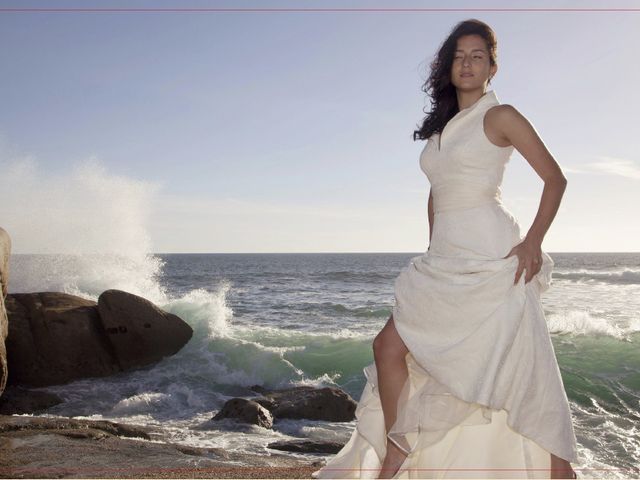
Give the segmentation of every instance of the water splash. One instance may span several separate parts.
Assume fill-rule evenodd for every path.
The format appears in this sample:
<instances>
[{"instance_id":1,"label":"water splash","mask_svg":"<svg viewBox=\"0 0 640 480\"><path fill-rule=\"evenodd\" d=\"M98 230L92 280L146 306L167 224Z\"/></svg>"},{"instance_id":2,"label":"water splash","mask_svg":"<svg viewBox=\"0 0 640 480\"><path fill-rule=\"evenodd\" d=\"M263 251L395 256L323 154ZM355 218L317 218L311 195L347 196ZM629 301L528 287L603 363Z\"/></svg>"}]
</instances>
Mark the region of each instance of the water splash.
<instances>
[{"instance_id":1,"label":"water splash","mask_svg":"<svg viewBox=\"0 0 640 480\"><path fill-rule=\"evenodd\" d=\"M12 157L3 150L0 154L0 202L3 206L2 226L11 234L14 255L10 259L11 278L8 292L59 291L93 299L106 289L115 288L139 295L157 303L167 302L167 296L159 281L162 274L163 261L152 253L152 243L146 227L158 185L109 173L95 156L78 163L68 172L51 174L40 167L32 156ZM35 257L24 253L43 254Z\"/></svg>"}]
</instances>

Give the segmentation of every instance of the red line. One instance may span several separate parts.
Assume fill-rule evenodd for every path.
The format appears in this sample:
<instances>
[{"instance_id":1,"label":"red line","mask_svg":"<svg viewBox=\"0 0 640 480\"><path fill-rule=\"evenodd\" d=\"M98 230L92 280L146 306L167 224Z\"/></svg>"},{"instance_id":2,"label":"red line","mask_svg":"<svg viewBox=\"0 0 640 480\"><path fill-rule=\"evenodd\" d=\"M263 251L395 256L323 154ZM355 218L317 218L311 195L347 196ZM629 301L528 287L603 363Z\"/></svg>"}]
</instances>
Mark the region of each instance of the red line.
<instances>
[{"instance_id":1,"label":"red line","mask_svg":"<svg viewBox=\"0 0 640 480\"><path fill-rule=\"evenodd\" d=\"M26 466L14 467L0 467L0 472L13 471L56 471L60 470L93 471L111 471L115 472L122 471L196 471L237 470L259 470L290 469L294 470L312 468L333 471L378 471L380 468L331 468L307 465L301 465L296 467L276 466L223 466L193 467L187 466L170 468L166 467L132 467L110 468L97 466L89 467L83 466L75 467L71 466L61 467L30 467ZM491 468L483 467L479 468L463 467L431 468L423 468L406 468L411 471L439 471L443 470L460 471L541 471L558 470L560 469L538 468ZM580 468L576 467L574 470L587 472L596 471L632 471L632 469L616 468L592 468L588 467Z\"/></svg>"},{"instance_id":2,"label":"red line","mask_svg":"<svg viewBox=\"0 0 640 480\"><path fill-rule=\"evenodd\" d=\"M497 471L538 471L561 470L565 470L560 468L555 469L545 468L484 468L458 467L436 468L421 468L418 467L414 468L408 468L405 470L416 471L437 471L444 470L467 471L482 471L486 470ZM615 468L592 468L588 467L580 468L575 467L574 470L583 471L631 471L631 469ZM378 471L380 468L325 468L322 470L341 471ZM318 467L319 469L323 467Z\"/></svg>"},{"instance_id":3,"label":"red line","mask_svg":"<svg viewBox=\"0 0 640 480\"><path fill-rule=\"evenodd\" d=\"M152 12L165 13L190 12L194 13L215 12L233 12L237 13L252 12L461 12L465 11L504 12L639 12L640 8L0 8L0 13L68 13L72 12L97 13L141 13Z\"/></svg>"}]
</instances>

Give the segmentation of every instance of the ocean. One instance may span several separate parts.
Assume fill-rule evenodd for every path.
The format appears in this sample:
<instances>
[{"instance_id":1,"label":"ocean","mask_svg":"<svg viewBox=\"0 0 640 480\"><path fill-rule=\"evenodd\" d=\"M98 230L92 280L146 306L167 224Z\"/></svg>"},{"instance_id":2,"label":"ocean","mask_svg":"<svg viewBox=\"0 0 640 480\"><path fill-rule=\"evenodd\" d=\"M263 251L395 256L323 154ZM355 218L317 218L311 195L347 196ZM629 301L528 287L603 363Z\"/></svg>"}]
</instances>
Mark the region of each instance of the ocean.
<instances>
[{"instance_id":1,"label":"ocean","mask_svg":"<svg viewBox=\"0 0 640 480\"><path fill-rule=\"evenodd\" d=\"M277 420L272 430L209 420L233 396L257 396L248 389L253 385L275 388L302 385L341 387L357 401L366 382L362 369L373 361L372 341L389 317L393 300L393 279L416 253L322 253L314 254L160 254L132 256L102 255L12 255L10 292L63 291L95 300L104 289L115 288L141 295L189 323L194 331L192 339L180 352L152 366L103 378L86 379L40 389L62 396L65 402L49 409L41 416L65 416L146 425L161 429L166 440L187 445L269 454L266 444L279 440L309 439L347 442L356 424L300 420ZM581 463L574 466L583 477L587 467L600 478L639 477L640 441L640 253L549 253L555 262L551 288L542 294L543 307L572 410ZM291 454L316 460L330 455Z\"/></svg>"}]
</instances>

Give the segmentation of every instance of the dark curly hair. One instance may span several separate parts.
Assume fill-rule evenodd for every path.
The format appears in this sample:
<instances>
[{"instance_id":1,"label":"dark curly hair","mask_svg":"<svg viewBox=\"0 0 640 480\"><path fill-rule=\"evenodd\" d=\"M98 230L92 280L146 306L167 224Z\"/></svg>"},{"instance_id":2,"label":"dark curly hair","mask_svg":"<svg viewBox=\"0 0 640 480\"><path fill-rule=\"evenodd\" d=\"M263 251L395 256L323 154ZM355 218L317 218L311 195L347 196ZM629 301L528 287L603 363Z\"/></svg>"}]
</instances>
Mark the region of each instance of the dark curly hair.
<instances>
[{"instance_id":1,"label":"dark curly hair","mask_svg":"<svg viewBox=\"0 0 640 480\"><path fill-rule=\"evenodd\" d=\"M450 75L458 39L465 35L477 34L486 41L491 66L496 65L497 55L497 41L494 31L485 23L476 19L469 19L460 22L455 26L440 47L430 66L431 74L422 86L421 90L431 97L431 112L422 111L428 114L423 120L422 126L413 132L413 140L419 139L425 140L435 133L441 133L448 121L459 112L459 108L456 93L456 87L452 84Z\"/></svg>"}]
</instances>

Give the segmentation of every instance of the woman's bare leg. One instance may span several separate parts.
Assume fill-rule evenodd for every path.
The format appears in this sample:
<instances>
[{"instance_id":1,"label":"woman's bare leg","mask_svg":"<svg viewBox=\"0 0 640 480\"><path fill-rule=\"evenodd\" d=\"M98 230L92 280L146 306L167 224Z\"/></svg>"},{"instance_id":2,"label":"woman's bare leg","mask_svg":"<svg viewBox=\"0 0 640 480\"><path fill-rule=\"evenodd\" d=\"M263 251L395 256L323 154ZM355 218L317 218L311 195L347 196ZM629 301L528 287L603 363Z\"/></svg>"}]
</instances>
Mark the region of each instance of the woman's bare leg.
<instances>
[{"instance_id":1,"label":"woman's bare leg","mask_svg":"<svg viewBox=\"0 0 640 480\"><path fill-rule=\"evenodd\" d=\"M550 479L569 479L576 478L574 470L572 468L570 463L564 459L551 454L551 466Z\"/></svg>"},{"instance_id":2,"label":"woman's bare leg","mask_svg":"<svg viewBox=\"0 0 640 480\"><path fill-rule=\"evenodd\" d=\"M386 432L388 433L391 427L396 421L397 406L400 393L408 376L408 371L405 357L408 351L406 346L396 331L392 315L384 327L376 337L373 342L374 357L378 376L378 389L384 416ZM394 476L406 457L406 454L391 441L387 441L387 452L378 478L390 478Z\"/></svg>"}]
</instances>

